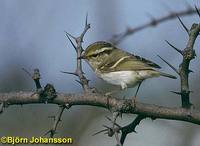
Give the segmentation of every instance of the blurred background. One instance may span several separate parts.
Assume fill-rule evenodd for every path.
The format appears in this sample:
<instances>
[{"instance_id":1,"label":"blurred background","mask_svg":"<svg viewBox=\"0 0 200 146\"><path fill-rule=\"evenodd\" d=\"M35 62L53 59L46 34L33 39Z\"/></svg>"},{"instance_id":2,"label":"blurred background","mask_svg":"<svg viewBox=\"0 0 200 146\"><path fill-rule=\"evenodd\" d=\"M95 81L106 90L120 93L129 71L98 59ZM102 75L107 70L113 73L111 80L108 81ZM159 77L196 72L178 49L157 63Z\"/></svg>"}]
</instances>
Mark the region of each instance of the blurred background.
<instances>
[{"instance_id":1,"label":"blurred background","mask_svg":"<svg viewBox=\"0 0 200 146\"><path fill-rule=\"evenodd\" d=\"M82 92L80 85L75 81L76 77L60 73L60 71L74 71L76 64L76 55L74 50L70 43L65 36L64 30L76 36L82 32L84 26L86 13L88 13L88 20L91 24L91 28L85 36L83 47L87 47L90 43L101 40L109 40L115 34L125 31L127 27L134 27L150 21L149 14L157 18L168 14L170 10L178 12L187 8L187 4L200 6L199 0L175 0L171 1L161 0L123 0L87 0L83 1L79 0L42 0L38 1L32 0L23 0L19 1L15 0L1 0L0 6L0 92L25 91L35 90L34 83L21 68L25 68L31 72L34 68L39 68L42 76L42 85L49 83L53 84L58 92L69 92L78 93ZM186 33L176 18L153 28L149 28L128 37L117 45L119 47L125 50L149 59L159 64L164 72L175 74L171 69L156 56L158 54L177 67L180 63L182 57L165 43L166 39L179 48L185 48L188 37ZM74 139L73 146L114 146L116 142L114 138L110 138L102 134L95 136L91 135L102 129L103 124L111 124L106 120L105 116L111 116L111 113L104 109L86 106L75 106L64 111L61 122L58 127L56 137L69 136ZM124 145L155 146L199 146L200 142L200 128L196 125L178 121L160 120L151 121L150 118L142 121L136 129L138 133L129 134ZM57 105L47 105L41 104L34 105L12 106L6 109L0 116L0 136L41 136L49 130L54 121L47 116L55 115L58 109ZM179 91L180 87L179 79L175 80L171 80L166 78L155 78L147 81L142 84L138 96L138 100L142 102L157 104L165 106L180 107L180 98L169 91ZM190 75L190 86L192 91L191 100L197 110L200 106L200 89L199 84L200 80L199 71L200 61L199 57L200 53L199 45L200 39L198 38L195 44L197 58L191 62L191 69L195 72ZM104 92L111 90L113 87L98 79L86 63L84 62L83 67L87 77L91 80L90 85ZM182 17L182 19L188 28L195 22L200 22L197 15ZM123 125L130 123L136 115L123 115L123 119L119 119L119 123ZM129 89L126 95L128 99L134 93L135 89Z\"/></svg>"}]
</instances>

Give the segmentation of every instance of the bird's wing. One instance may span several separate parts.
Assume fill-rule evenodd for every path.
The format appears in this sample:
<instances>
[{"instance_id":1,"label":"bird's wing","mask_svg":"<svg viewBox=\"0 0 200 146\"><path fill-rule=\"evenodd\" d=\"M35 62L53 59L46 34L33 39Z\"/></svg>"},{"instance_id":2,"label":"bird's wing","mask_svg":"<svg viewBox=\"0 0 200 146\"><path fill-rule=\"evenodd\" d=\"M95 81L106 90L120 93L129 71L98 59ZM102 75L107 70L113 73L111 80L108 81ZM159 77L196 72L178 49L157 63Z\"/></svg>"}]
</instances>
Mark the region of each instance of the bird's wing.
<instances>
[{"instance_id":1,"label":"bird's wing","mask_svg":"<svg viewBox=\"0 0 200 146\"><path fill-rule=\"evenodd\" d=\"M112 55L111 53L110 56L100 64L98 68L103 72L119 71L123 71L134 70L132 71L141 70L147 70L155 68L161 68L161 67L153 62L143 58L139 56L136 56L127 52L124 51L116 48L116 52L115 50Z\"/></svg>"}]
</instances>

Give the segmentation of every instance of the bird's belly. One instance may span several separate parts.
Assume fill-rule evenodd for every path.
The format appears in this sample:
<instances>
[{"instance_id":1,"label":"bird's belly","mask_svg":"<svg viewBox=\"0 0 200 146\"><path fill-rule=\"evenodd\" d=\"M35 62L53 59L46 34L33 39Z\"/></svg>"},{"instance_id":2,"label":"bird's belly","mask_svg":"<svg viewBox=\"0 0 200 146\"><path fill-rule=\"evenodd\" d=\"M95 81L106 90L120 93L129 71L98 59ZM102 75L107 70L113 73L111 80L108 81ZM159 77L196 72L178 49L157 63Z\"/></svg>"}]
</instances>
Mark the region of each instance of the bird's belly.
<instances>
[{"instance_id":1,"label":"bird's belly","mask_svg":"<svg viewBox=\"0 0 200 146\"><path fill-rule=\"evenodd\" d=\"M108 73L98 74L99 77L111 84L118 85L122 86L124 84L129 87L133 87L137 84L142 80L143 80L143 77L136 71L115 71L117 72L112 72Z\"/></svg>"}]
</instances>

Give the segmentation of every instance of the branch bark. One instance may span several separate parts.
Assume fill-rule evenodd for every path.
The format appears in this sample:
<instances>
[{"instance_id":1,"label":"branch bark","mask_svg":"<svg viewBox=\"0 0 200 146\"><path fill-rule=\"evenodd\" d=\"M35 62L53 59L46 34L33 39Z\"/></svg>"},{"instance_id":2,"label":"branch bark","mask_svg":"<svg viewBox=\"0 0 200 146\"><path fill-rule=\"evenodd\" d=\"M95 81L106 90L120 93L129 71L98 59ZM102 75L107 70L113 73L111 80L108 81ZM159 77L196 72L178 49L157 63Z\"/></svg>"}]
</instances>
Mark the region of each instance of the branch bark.
<instances>
[{"instance_id":1,"label":"branch bark","mask_svg":"<svg viewBox=\"0 0 200 146\"><path fill-rule=\"evenodd\" d=\"M177 107L172 108L161 106L150 104L137 102L135 107L133 101L131 100L120 99L108 97L100 94L70 94L58 93L56 98L52 101L47 102L50 104L54 104L71 106L78 105L85 105L96 106L108 109L112 109L114 111L118 111L122 113L126 113L143 115L147 117L163 119L176 120L183 121L200 125L200 111L194 109L176 108ZM43 103L40 99L39 94L34 94L33 96L33 92L14 92L12 93L0 93L0 103L4 103L6 107L10 105L35 104L42 103Z\"/></svg>"},{"instance_id":2,"label":"branch bark","mask_svg":"<svg viewBox=\"0 0 200 146\"><path fill-rule=\"evenodd\" d=\"M194 49L193 48L194 44L196 39L199 34L200 30L200 24L193 24L190 30L188 30L189 39L188 40L186 48L184 49L182 55L183 53L183 58L182 62L179 67L179 71L181 82L181 92L182 106L188 108L192 105L190 102L190 92L191 92L189 88L189 82L188 77L189 79L189 73L191 72L189 68L190 62L191 60L195 58L196 54Z\"/></svg>"}]
</instances>

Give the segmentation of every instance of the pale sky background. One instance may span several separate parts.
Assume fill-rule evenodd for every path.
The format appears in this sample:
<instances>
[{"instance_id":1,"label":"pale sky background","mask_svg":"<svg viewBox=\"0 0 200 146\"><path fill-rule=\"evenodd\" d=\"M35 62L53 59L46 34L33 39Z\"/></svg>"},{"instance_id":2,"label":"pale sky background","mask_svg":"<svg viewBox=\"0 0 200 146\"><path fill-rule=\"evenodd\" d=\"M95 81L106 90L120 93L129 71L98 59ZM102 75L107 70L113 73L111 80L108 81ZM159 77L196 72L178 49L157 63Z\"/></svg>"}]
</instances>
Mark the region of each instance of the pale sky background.
<instances>
[{"instance_id":1,"label":"pale sky background","mask_svg":"<svg viewBox=\"0 0 200 146\"><path fill-rule=\"evenodd\" d=\"M90 43L101 40L108 40L116 33L122 32L128 27L134 27L149 21L148 13L156 18L168 14L169 11L164 4L172 10L179 11L186 9L186 1L180 0L167 1L163 0L105 0L45 0L36 1L34 0L1 0L0 6L0 91L5 92L25 90L34 90L34 83L20 68L25 68L30 71L35 68L39 68L42 76L41 84L52 83L59 92L71 92L78 93L82 91L81 87L75 81L76 77L60 73L60 71L73 71L75 67L76 54L70 43L65 36L64 30L76 36L83 30L86 15L88 12L88 20L91 24L91 28L87 33L85 37L83 46L87 47ZM149 59L157 63L164 68L161 70L176 75L171 69L156 56L158 54L178 67L182 57L178 54L165 43L165 39L169 41L179 48L184 48L187 41L187 35L176 18L153 28L146 29L127 38L117 46L125 50ZM199 146L200 140L200 130L199 126L182 122L165 120L160 120L152 121L146 118L137 128L137 134L133 133L128 136L125 145L152 146ZM115 146L115 139L102 135L92 136L92 134L101 129L103 124L109 124L104 115L112 116L107 110L91 107L78 107L74 107L64 112L61 123L58 127L58 134L55 136L70 136L74 138L74 142L73 146ZM0 136L41 136L49 129L53 122L48 116L54 115L57 111L57 106L47 105L25 105L21 108L20 106L13 106L6 109L4 113L0 115ZM180 98L168 91L174 90L179 91L179 80L172 80L165 78L157 78L146 81L142 86L138 95L140 101L150 103L168 106L180 106ZM200 104L199 95L199 84L200 80L199 71L200 61L199 57L200 53L199 45L200 40L198 37L195 46L197 57L191 64L191 68L195 73L191 74L190 80L191 88L194 92L191 99L192 103L198 108ZM86 75L91 81L91 85L103 90L109 86L106 83L98 79L86 63L83 64ZM194 15L181 18L189 28L193 22L200 22L200 19ZM123 119L118 121L122 124L128 124L134 117L134 115L124 115ZM192 6L196 5L200 7L200 0L186 0ZM134 93L135 89L130 89L127 96L130 96Z\"/></svg>"}]
</instances>

